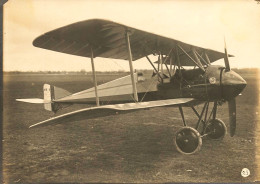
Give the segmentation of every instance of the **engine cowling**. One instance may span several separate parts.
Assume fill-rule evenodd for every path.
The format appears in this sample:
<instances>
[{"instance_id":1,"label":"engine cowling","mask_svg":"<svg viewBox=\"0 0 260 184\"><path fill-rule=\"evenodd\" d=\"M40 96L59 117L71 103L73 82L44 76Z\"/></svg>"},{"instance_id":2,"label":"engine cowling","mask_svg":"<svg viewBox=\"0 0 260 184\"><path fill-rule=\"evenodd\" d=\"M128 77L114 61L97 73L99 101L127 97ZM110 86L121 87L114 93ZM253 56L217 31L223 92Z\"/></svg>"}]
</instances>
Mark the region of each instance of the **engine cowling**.
<instances>
[{"instance_id":1,"label":"engine cowling","mask_svg":"<svg viewBox=\"0 0 260 184\"><path fill-rule=\"evenodd\" d=\"M215 99L222 100L220 99L229 100L233 98L234 98L240 94L246 86L246 82L240 75L235 72L231 70L225 70L225 68L220 66L209 66L206 70L205 74L208 80L209 86L208 84L207 94L210 99Z\"/></svg>"}]
</instances>

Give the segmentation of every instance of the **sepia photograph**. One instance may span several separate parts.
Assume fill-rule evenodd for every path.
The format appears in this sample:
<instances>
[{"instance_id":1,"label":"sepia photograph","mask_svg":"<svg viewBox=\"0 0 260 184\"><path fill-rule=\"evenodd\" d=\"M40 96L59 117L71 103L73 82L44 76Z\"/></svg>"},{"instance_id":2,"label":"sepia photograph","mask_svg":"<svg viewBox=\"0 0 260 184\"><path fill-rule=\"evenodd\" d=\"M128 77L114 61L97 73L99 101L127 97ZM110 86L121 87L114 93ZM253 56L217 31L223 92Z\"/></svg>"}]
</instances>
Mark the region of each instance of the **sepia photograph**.
<instances>
[{"instance_id":1,"label":"sepia photograph","mask_svg":"<svg viewBox=\"0 0 260 184\"><path fill-rule=\"evenodd\" d=\"M260 51L260 0L221 1L187 0L161 0L122 1L116 0L8 0L3 6L3 40L2 139L2 169L4 183L176 183L182 182L205 183L244 183L260 181Z\"/></svg>"}]
</instances>

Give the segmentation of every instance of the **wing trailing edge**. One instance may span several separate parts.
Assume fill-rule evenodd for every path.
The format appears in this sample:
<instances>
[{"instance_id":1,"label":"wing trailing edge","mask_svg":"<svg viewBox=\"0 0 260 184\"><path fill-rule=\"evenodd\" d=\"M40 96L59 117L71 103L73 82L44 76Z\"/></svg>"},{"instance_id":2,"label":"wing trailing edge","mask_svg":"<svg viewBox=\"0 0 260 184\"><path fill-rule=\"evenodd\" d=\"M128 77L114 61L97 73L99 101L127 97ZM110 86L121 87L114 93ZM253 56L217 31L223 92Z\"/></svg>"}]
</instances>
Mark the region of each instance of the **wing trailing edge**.
<instances>
[{"instance_id":1,"label":"wing trailing edge","mask_svg":"<svg viewBox=\"0 0 260 184\"><path fill-rule=\"evenodd\" d=\"M68 113L54 117L44 121L35 124L30 126L29 128L32 128L44 126L57 124L69 122L73 121L77 121L94 118L107 116L115 114L118 111L126 112L130 112L136 110L149 108L167 106L171 106L188 103L195 100L192 98L179 98L177 99L171 99L155 101L144 102L134 103L129 103L121 104L109 105L94 107L86 108Z\"/></svg>"}]
</instances>

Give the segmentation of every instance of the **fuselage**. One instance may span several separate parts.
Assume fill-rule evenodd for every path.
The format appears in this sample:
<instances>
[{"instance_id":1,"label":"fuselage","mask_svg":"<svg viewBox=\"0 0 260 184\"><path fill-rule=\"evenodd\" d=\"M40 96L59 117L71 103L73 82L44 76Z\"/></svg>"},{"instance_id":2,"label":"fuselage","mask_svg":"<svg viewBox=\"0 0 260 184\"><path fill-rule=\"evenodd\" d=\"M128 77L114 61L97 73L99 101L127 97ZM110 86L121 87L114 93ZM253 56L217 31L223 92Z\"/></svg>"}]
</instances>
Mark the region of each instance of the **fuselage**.
<instances>
[{"instance_id":1,"label":"fuselage","mask_svg":"<svg viewBox=\"0 0 260 184\"><path fill-rule=\"evenodd\" d=\"M168 79L164 79L164 81L156 85L158 90L156 92L152 92L148 95L146 94L147 97L144 97L145 100L151 100L152 98L156 98L156 100L162 99L177 98L194 98L202 101L229 100L235 97L240 94L246 85L246 81L238 74L232 70L228 71L223 67L210 65L206 69L204 73L201 69L186 70L176 71L175 75ZM140 97L142 96L140 93Z\"/></svg>"},{"instance_id":2,"label":"fuselage","mask_svg":"<svg viewBox=\"0 0 260 184\"><path fill-rule=\"evenodd\" d=\"M198 68L189 70L177 70L173 76L159 80L160 78L156 76L146 78L143 76L135 73L135 79L137 87L139 101L149 101L182 98L193 98L199 101L229 100L240 94L246 85L246 81L238 74L232 70L228 71L222 66L209 65L205 70L205 72ZM130 76L126 76L98 86L98 92L101 104L115 104L120 103L133 102L133 96L132 85ZM96 102L95 98L94 87L86 90L70 95L60 99L54 100L54 102L67 103L82 103L93 104Z\"/></svg>"}]
</instances>

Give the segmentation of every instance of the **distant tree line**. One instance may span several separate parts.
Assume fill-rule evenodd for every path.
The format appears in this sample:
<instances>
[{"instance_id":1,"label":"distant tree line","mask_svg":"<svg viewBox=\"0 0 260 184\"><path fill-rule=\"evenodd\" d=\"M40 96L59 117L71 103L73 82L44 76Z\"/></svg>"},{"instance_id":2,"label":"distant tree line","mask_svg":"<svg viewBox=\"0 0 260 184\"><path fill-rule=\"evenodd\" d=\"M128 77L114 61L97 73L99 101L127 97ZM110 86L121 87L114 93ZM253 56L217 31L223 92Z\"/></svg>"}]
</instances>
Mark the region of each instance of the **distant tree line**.
<instances>
[{"instance_id":1,"label":"distant tree line","mask_svg":"<svg viewBox=\"0 0 260 184\"><path fill-rule=\"evenodd\" d=\"M87 71L83 69L79 71L3 71L3 74L50 74L73 75L92 75L92 71ZM128 71L121 70L117 71L96 71L96 74L99 75L113 75L130 74L130 72ZM231 69L238 73L245 74L255 73L259 71L260 69L258 68L244 68L240 69L236 68ZM148 73L152 72L152 70L136 70L139 72Z\"/></svg>"},{"instance_id":2,"label":"distant tree line","mask_svg":"<svg viewBox=\"0 0 260 184\"><path fill-rule=\"evenodd\" d=\"M60 74L65 75L65 74L82 75L92 75L92 71L87 71L83 69L79 71L4 71L3 74ZM96 71L96 74L105 75L109 74L114 75L119 74L117 75L126 74L130 74L130 72L128 71L118 70L120 71ZM153 70L136 70L138 71L146 73L146 72L150 72Z\"/></svg>"}]
</instances>

